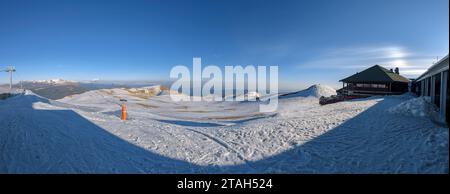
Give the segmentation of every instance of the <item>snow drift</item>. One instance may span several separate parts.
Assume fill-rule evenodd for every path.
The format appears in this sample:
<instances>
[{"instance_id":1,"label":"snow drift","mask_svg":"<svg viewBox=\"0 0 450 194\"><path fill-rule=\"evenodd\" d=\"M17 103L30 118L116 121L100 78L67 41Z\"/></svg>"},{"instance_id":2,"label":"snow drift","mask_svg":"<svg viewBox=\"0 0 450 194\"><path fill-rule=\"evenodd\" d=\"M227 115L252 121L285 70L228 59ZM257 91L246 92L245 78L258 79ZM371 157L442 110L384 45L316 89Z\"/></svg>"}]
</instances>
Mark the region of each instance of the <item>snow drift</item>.
<instances>
[{"instance_id":1,"label":"snow drift","mask_svg":"<svg viewBox=\"0 0 450 194\"><path fill-rule=\"evenodd\" d=\"M429 116L431 113L436 111L434 105L430 103L429 104L430 98L431 97L425 97L421 97L413 98L403 102L393 107L388 110L390 113L404 115L404 116L423 117Z\"/></svg>"}]
</instances>

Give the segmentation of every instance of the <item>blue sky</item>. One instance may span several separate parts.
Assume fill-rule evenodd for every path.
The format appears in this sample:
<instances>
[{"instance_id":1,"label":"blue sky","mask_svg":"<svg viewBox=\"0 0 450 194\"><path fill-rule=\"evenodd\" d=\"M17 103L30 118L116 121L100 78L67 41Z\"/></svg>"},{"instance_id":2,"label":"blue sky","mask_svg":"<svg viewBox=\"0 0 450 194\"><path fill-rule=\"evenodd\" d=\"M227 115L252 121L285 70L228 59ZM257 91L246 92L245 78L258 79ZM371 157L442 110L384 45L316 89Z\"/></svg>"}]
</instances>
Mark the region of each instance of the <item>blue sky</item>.
<instances>
[{"instance_id":1,"label":"blue sky","mask_svg":"<svg viewBox=\"0 0 450 194\"><path fill-rule=\"evenodd\" d=\"M155 80L168 79L170 70L173 66L181 64L191 66L193 57L202 57L203 65L279 65L281 87L301 88L314 83L321 83L339 87L338 80L375 64L380 64L389 68L399 66L401 73L408 77L416 77L435 61L437 56L442 57L449 53L449 0L297 0L293 1L239 0L213 0L209 1L191 0L104 1L69 0L47 1L0 0L0 68L12 63L17 69L17 79L28 80L60 78L72 80L89 80L93 79L114 80ZM7 82L7 75L3 72L0 76L0 83Z\"/></svg>"}]
</instances>

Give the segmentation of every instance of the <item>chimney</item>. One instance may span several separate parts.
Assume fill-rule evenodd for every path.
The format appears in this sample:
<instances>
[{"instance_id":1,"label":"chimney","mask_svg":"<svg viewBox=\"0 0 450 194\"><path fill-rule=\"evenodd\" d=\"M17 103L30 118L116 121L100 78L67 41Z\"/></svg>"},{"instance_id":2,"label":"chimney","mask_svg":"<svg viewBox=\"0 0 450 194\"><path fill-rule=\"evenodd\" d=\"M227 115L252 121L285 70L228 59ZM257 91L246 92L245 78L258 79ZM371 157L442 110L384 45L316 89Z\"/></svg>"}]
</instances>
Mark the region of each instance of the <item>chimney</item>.
<instances>
[{"instance_id":1,"label":"chimney","mask_svg":"<svg viewBox=\"0 0 450 194\"><path fill-rule=\"evenodd\" d=\"M399 68L397 66L395 69L395 73L398 74L399 74Z\"/></svg>"}]
</instances>

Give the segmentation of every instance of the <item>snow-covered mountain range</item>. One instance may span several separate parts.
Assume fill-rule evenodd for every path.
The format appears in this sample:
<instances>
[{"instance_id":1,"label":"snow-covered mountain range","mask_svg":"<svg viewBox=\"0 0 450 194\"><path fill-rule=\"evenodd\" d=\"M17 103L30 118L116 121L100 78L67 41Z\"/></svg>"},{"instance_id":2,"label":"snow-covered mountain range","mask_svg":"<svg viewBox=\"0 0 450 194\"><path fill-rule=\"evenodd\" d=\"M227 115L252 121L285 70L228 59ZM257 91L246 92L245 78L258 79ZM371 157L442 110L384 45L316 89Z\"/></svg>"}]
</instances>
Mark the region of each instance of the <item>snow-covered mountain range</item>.
<instances>
[{"instance_id":1,"label":"snow-covered mountain range","mask_svg":"<svg viewBox=\"0 0 450 194\"><path fill-rule=\"evenodd\" d=\"M50 84L66 84L79 83L75 81L71 81L58 78L58 79L42 80L37 80L23 81L23 83L33 83Z\"/></svg>"}]
</instances>

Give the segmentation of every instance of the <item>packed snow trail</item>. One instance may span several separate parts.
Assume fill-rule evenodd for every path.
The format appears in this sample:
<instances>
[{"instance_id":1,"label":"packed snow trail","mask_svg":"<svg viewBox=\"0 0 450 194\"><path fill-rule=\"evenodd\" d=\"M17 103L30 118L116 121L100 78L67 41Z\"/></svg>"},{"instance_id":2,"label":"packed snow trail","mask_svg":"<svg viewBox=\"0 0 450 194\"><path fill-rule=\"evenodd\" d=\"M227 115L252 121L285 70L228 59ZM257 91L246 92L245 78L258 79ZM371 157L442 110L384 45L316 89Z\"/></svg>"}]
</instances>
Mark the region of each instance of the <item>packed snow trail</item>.
<instances>
[{"instance_id":1,"label":"packed snow trail","mask_svg":"<svg viewBox=\"0 0 450 194\"><path fill-rule=\"evenodd\" d=\"M202 102L198 103L173 103L167 95L143 99L128 96L126 91L116 89L110 93L102 91L92 91L58 101L47 100L30 93L0 101L0 173L7 173L271 173L448 173L448 128L436 124L426 117L412 117L395 110L402 110L401 106L411 106L406 102L415 99L410 95L378 97L342 102L323 106L318 105L318 97L297 97L281 98L277 114L263 115L255 113L257 103ZM130 120L122 122L116 114L118 110L117 101L120 97L129 99L128 103Z\"/></svg>"}]
</instances>

